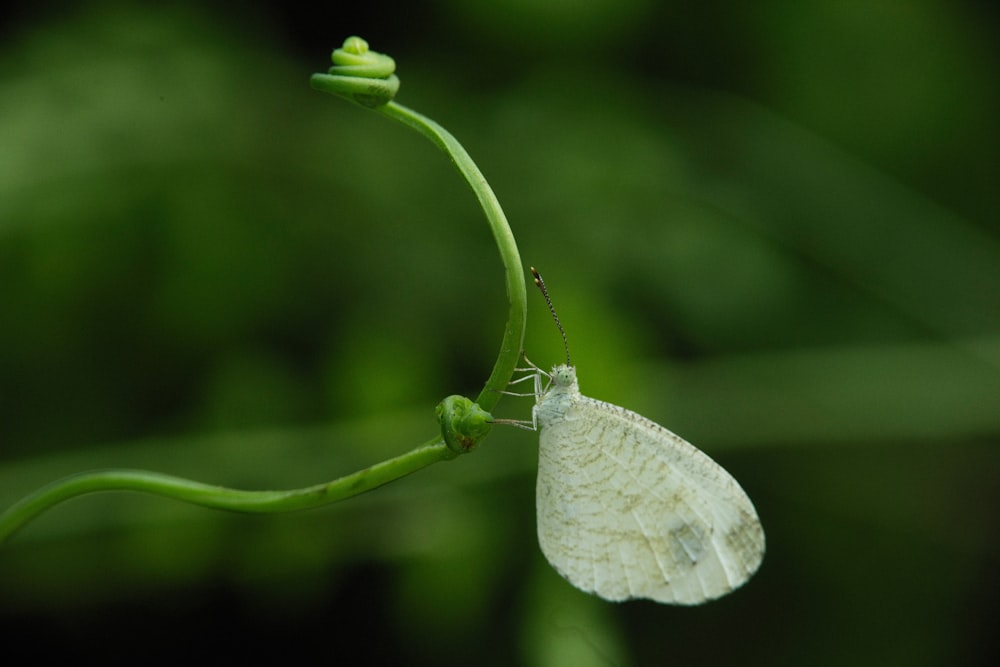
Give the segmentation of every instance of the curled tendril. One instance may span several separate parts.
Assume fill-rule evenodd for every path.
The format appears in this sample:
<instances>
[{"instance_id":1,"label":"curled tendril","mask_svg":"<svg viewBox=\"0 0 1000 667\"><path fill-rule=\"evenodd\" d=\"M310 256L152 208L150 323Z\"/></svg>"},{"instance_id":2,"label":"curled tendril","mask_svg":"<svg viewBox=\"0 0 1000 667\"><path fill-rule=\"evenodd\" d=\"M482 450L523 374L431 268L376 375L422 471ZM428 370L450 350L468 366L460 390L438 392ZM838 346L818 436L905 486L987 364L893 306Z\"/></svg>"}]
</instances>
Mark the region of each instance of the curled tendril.
<instances>
[{"instance_id":1,"label":"curled tendril","mask_svg":"<svg viewBox=\"0 0 1000 667\"><path fill-rule=\"evenodd\" d=\"M400 82L395 73L395 62L391 57L371 50L365 40L356 36L346 38L342 47L333 51L331 58L333 65L326 74L313 74L310 81L313 88L345 97L363 106L372 108L384 105L393 99L399 88Z\"/></svg>"},{"instance_id":2,"label":"curled tendril","mask_svg":"<svg viewBox=\"0 0 1000 667\"><path fill-rule=\"evenodd\" d=\"M450 450L459 454L468 452L475 448L491 429L493 420L492 415L470 399L457 395L453 395L446 398L437 406L436 411L443 437Z\"/></svg>"}]
</instances>

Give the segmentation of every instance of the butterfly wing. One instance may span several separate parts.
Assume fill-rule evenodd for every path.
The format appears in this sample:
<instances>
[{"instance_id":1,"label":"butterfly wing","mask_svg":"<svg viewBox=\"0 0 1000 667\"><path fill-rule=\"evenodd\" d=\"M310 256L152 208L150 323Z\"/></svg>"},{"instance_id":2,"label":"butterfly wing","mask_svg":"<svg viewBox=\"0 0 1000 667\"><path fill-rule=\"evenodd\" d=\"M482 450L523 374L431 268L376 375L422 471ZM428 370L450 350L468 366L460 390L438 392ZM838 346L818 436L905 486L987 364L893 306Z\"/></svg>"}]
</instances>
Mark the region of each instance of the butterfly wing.
<instances>
[{"instance_id":1,"label":"butterfly wing","mask_svg":"<svg viewBox=\"0 0 1000 667\"><path fill-rule=\"evenodd\" d=\"M576 587L609 600L647 598L666 603L696 604L724 595L744 583L758 569L764 553L764 533L751 501L733 477L705 454L671 432L634 412L578 394L569 409L541 430L537 491L538 533L541 549L554 568Z\"/></svg>"}]
</instances>

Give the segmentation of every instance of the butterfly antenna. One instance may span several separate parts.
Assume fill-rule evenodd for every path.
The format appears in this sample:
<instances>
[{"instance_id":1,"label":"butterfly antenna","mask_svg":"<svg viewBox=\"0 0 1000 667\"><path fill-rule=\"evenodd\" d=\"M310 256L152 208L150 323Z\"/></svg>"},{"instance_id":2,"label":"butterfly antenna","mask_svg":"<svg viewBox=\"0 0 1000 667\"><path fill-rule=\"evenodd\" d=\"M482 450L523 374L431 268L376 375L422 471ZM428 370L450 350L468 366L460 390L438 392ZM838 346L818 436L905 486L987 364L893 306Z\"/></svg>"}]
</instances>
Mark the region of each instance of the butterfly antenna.
<instances>
[{"instance_id":1,"label":"butterfly antenna","mask_svg":"<svg viewBox=\"0 0 1000 667\"><path fill-rule=\"evenodd\" d=\"M545 300L556 325L562 336L566 353L566 361L567 365L571 365L570 356L567 337L556 312L544 282L538 271L533 267L529 267L534 279L534 283L540 290Z\"/></svg>"}]
</instances>

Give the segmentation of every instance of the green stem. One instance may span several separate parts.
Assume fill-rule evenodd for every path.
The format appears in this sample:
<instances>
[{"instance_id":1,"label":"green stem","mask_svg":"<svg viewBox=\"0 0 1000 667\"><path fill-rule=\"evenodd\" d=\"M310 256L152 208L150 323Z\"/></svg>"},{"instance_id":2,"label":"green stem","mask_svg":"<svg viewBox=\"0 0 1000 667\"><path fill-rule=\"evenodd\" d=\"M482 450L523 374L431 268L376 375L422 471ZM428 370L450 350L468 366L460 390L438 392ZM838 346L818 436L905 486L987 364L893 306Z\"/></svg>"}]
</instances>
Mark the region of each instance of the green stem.
<instances>
[{"instance_id":1,"label":"green stem","mask_svg":"<svg viewBox=\"0 0 1000 667\"><path fill-rule=\"evenodd\" d=\"M503 263L508 301L508 319L497 360L488 381L475 401L487 411L495 406L512 377L522 350L527 308L527 299L522 266L515 239L497 198L482 173L456 138L436 122L408 108L393 102L389 102L374 109L420 132L445 152L473 190L488 220ZM316 88L316 79L322 75L314 75L313 84Z\"/></svg>"},{"instance_id":2,"label":"green stem","mask_svg":"<svg viewBox=\"0 0 1000 667\"><path fill-rule=\"evenodd\" d=\"M85 472L69 476L43 487L23 498L0 515L0 544L28 522L49 508L68 499L93 492L114 490L144 492L211 508L250 513L282 512L314 508L361 494L412 473L436 462L453 458L458 455L437 438L409 452L329 482L299 489L280 491L247 491L206 484L174 476L144 470L114 469Z\"/></svg>"}]
</instances>

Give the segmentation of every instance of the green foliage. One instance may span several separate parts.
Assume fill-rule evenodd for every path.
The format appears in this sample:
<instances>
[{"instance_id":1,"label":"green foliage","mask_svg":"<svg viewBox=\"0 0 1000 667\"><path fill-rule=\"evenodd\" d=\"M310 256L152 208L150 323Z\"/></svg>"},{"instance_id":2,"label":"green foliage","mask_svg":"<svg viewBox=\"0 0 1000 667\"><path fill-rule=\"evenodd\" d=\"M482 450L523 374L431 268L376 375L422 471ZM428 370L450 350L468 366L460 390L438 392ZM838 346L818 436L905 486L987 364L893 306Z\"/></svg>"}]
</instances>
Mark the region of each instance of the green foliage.
<instances>
[{"instance_id":1,"label":"green foliage","mask_svg":"<svg viewBox=\"0 0 1000 667\"><path fill-rule=\"evenodd\" d=\"M922 1L907 3L628 3L601 40L568 9L529 27L534 39L513 39L505 26L524 24L526 9L497 23L500 4L438 3L441 25L406 26L410 39L378 38L404 67L406 102L431 113L463 140L499 193L526 258L546 275L569 335L583 390L666 424L719 459L751 493L769 532L769 558L755 581L730 600L686 615L645 605L599 606L568 588L542 561L533 534L533 437L514 429L493 429L489 447L334 508L273 517L235 515L120 493L83 498L39 519L0 552L0 613L8 628L18 619L64 643L121 636L123 618L164 630L131 633L170 656L190 647L207 600L217 600L242 637L230 652L273 646L327 657L331 649L424 664L542 664L563 657L631 663L851 664L987 664L994 630L1000 349L998 231L996 37L970 4ZM317 95L301 84L329 45L296 60L272 30L189 9L117 9L103 6L7 29L0 74L0 507L57 477L94 467L141 467L240 488L285 488L318 483L396 454L417 433L433 433L432 406L453 391L474 396L496 356L506 300L493 244L473 198L427 143L366 111ZM559 361L562 347L540 299L532 299L526 351L541 366ZM491 413L524 419L530 406L506 399Z\"/></svg>"},{"instance_id":2,"label":"green foliage","mask_svg":"<svg viewBox=\"0 0 1000 667\"><path fill-rule=\"evenodd\" d=\"M326 483L284 491L248 491L216 486L150 471L119 469L76 474L51 483L20 500L0 515L0 544L37 515L70 498L98 491L128 490L144 492L214 508L248 512L280 512L317 507L354 496L400 478L428 465L471 451L489 432L492 416L468 399L453 395L441 402L436 410L442 434L441 438L357 472ZM509 382L522 349L526 306L523 281L518 272L521 263L512 234L495 196L472 160L453 136L434 122L413 111L391 103L391 95L374 103L371 89L359 96L357 80L372 78L380 82L395 69L391 58L369 52L367 43L357 37L351 37L333 55L334 71L345 72L351 76L326 77L314 87L359 101L364 106L382 106L385 114L415 128L444 150L476 194L492 229L506 272L509 313L500 354L480 399L493 404Z\"/></svg>"}]
</instances>

